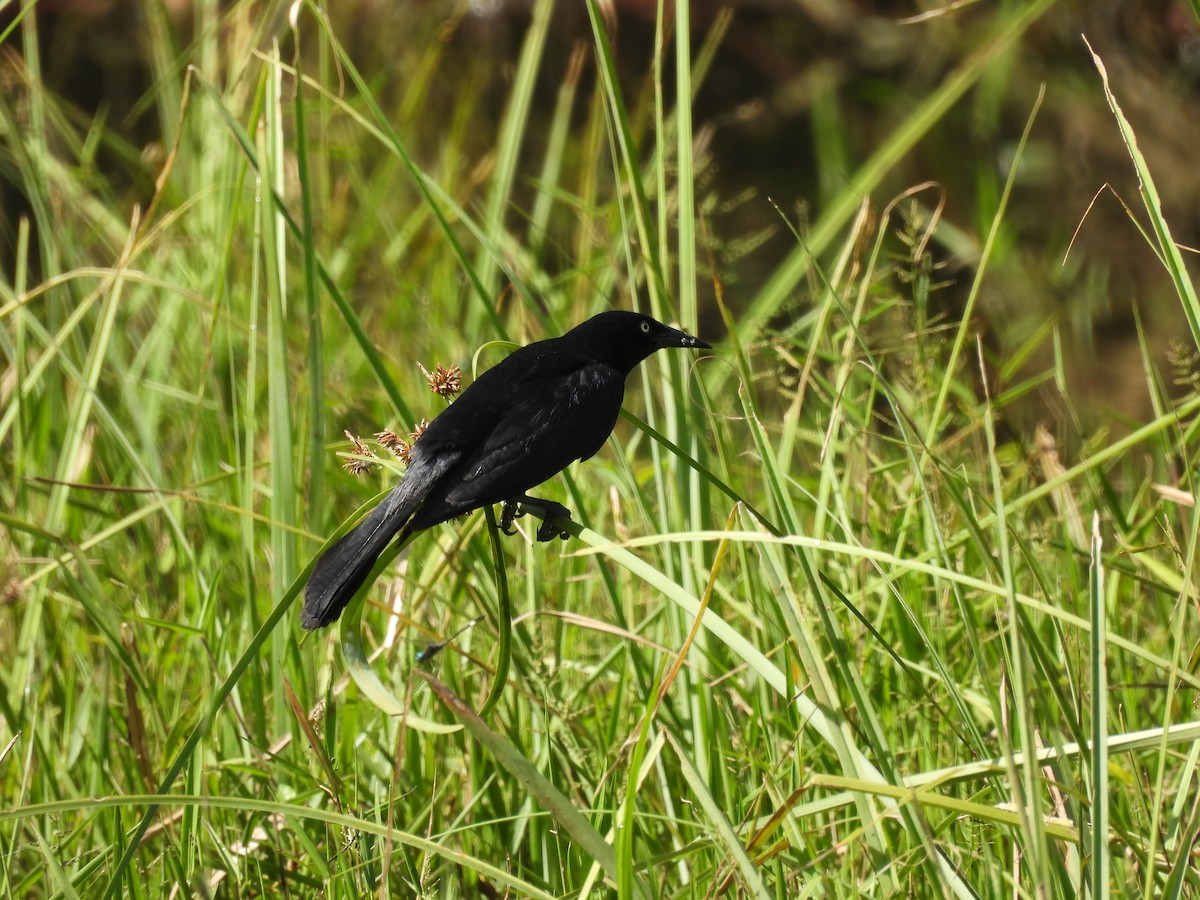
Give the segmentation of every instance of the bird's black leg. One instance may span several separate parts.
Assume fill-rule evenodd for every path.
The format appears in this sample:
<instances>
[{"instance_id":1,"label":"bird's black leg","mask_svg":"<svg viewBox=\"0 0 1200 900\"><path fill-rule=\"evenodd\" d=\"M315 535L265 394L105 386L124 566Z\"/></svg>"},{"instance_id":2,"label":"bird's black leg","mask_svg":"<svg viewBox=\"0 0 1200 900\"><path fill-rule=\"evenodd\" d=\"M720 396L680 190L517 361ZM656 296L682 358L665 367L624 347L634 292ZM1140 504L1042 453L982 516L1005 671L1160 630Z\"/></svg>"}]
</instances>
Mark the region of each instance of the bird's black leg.
<instances>
[{"instance_id":1,"label":"bird's black leg","mask_svg":"<svg viewBox=\"0 0 1200 900\"><path fill-rule=\"evenodd\" d=\"M547 542L557 538L567 540L571 533L555 522L563 520L570 521L572 517L570 510L561 504L553 501L522 495L506 502L502 522L509 509L520 504L521 510L514 517L530 512L543 520L537 531L536 537L539 542ZM511 517L508 524L511 525Z\"/></svg>"},{"instance_id":2,"label":"bird's black leg","mask_svg":"<svg viewBox=\"0 0 1200 900\"><path fill-rule=\"evenodd\" d=\"M519 498L505 501L503 505L498 525L499 529L505 534L511 536L516 534L516 530L513 527L514 520L525 515L524 511L520 506Z\"/></svg>"}]
</instances>

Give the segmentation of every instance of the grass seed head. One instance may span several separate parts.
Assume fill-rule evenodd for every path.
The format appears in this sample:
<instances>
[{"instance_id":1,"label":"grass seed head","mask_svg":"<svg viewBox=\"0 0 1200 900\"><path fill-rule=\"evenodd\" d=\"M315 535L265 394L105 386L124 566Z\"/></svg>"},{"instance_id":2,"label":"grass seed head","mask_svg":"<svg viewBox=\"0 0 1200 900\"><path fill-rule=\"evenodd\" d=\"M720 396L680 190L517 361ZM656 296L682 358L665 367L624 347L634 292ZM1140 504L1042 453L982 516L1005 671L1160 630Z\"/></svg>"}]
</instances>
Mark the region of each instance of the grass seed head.
<instances>
[{"instance_id":1,"label":"grass seed head","mask_svg":"<svg viewBox=\"0 0 1200 900\"><path fill-rule=\"evenodd\" d=\"M359 458L364 457L376 458L375 454L362 439L345 429L344 434L351 443L353 456L344 457L343 468L351 474L358 476L370 471L376 465L368 459Z\"/></svg>"}]
</instances>

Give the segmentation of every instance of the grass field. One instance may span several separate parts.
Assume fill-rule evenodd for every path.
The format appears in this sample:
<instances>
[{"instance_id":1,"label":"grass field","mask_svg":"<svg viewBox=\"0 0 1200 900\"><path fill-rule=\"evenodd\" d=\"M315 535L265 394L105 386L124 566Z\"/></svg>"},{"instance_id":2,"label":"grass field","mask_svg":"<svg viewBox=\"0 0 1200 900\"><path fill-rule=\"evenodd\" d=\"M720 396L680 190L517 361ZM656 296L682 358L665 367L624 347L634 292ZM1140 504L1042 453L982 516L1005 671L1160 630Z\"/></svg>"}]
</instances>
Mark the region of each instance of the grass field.
<instances>
[{"instance_id":1,"label":"grass field","mask_svg":"<svg viewBox=\"0 0 1200 900\"><path fill-rule=\"evenodd\" d=\"M146 4L156 87L144 98L162 126L156 153L125 143L41 86L36 5L7 31L0 170L26 204L4 222L12 262L0 277L0 893L4 896L675 897L1200 895L1197 541L1191 465L1200 447L1200 301L1161 209L1160 190L1097 60L1093 84L1143 193L1125 198L1188 323L1168 356L1143 341L1147 419L1067 434L1013 428L1007 410L1042 393L1073 409L1054 319L1010 345L981 340L976 309L1007 227L1024 136L1001 180L956 312L938 303L938 254L949 245L935 189L883 190L898 161L1000 65L1052 2L1017 4L992 12L978 44L806 221L777 213L791 249L750 296L725 291L755 236L714 234L704 142L682 97L699 90L727 19L694 30L686 3L660 14L661 52L636 86L619 79L601 3L588 2L592 35L567 73L543 69L552 3L537 2L491 144L476 153L483 90L439 103L442 42L396 46L397 84L385 70L359 70L336 29L311 5L197 2L194 43L177 46L164 8ZM335 530L403 471L372 434L409 431L440 408L419 367L460 364L468 379L507 351L612 307L641 309L700 333L717 349L700 359L661 352L631 376L624 419L603 452L542 490L574 510L578 534L563 545L496 537L483 514L430 530L330 632L302 633L297 601L313 557ZM381 465L359 478L344 471L345 431L365 437ZM539 81L558 85L556 105L532 128L531 98Z\"/></svg>"}]
</instances>

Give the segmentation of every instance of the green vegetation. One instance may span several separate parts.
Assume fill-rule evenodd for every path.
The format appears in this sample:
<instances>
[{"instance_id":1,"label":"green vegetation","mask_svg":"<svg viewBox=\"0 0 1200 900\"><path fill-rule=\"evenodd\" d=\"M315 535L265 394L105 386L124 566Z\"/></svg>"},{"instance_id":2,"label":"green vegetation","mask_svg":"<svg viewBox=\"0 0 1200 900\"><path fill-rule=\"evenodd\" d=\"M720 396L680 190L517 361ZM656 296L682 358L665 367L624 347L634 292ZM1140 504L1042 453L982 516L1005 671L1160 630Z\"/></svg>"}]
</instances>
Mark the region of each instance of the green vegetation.
<instances>
[{"instance_id":1,"label":"green vegetation","mask_svg":"<svg viewBox=\"0 0 1200 900\"><path fill-rule=\"evenodd\" d=\"M1115 434L1020 433L1005 421L1011 406L1046 390L1071 409L1054 320L1007 344L979 340L975 308L1003 249L1028 127L996 189L958 313L944 315L935 252L962 238L937 217L936 190L886 191L898 162L983 80L989 91L1048 0L990 12L973 52L864 160L849 161L840 117L827 109L818 143L852 168L809 223L777 218L792 247L751 297L725 298L724 279L758 237L713 231L708 159L682 97L699 91L729 18L690 24L686 3L660 16L661 51L634 86L619 79L601 3L588 2L591 42L565 74L544 67L551 3L539 0L490 145L480 152L479 122L494 101L469 77L451 104L444 98L445 42L414 26L412 42L392 43L394 69L359 70L336 28L312 5L197 2L194 43L177 48L165 8L145 3L161 143L156 154L121 142L102 115L90 120L41 85L36 4L3 37L7 80L0 108L0 174L24 199L23 215L4 214L9 264L0 275L0 652L0 896L520 896L1031 896L1200 895L1193 848L1200 826L1196 557L1200 520L1190 502L1197 432L1200 303L1160 207L1154 176L1098 66L1092 85L1141 180L1144 254L1162 265L1190 327L1170 363L1143 341L1144 379L1155 413ZM627 416L604 451L547 488L587 526L563 546L488 537L489 519L477 515L424 534L334 632L304 636L296 621L307 565L350 513L396 480L399 464L356 479L341 469L342 433L407 432L444 402L427 390L419 365L489 366L508 346L559 332L602 308L633 305L696 330L719 349L706 360L659 353L634 375ZM558 99L534 126L533 90L549 82ZM481 618L424 663L417 653Z\"/></svg>"}]
</instances>

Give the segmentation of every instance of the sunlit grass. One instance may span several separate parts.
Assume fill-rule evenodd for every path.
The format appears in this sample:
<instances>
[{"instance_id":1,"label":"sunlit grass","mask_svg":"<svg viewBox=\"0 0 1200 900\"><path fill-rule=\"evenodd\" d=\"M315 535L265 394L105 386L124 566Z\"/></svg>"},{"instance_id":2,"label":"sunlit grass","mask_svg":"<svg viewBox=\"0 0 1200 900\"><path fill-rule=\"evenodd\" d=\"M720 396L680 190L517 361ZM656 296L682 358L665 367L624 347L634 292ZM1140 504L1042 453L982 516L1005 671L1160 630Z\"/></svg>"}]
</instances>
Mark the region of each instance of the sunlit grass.
<instances>
[{"instance_id":1,"label":"sunlit grass","mask_svg":"<svg viewBox=\"0 0 1200 900\"><path fill-rule=\"evenodd\" d=\"M703 144L674 98L696 93L727 18L691 43L687 5L660 12L663 57L647 61L648 91L620 83L602 6L589 4L591 40L565 73L546 71L547 1L537 5L493 144L479 160L480 97L469 86L453 111L436 106L440 42L396 43L402 87L360 65L313 6L266 35L245 4L205 5L184 67L157 26L161 89L147 96L165 125L160 163L122 155L155 194L136 210L77 174L87 134L38 80L37 57L26 52L21 104L0 104L4 176L19 186L31 212L14 225L15 265L0 278L0 590L0 719L0 884L10 896L241 894L580 896L614 889L621 896L747 896L1195 894L1192 848L1199 826L1193 562L1200 524L1190 505L1197 395L1171 402L1149 348L1145 376L1158 413L1116 438L1013 434L1004 417L1030 391L1063 389L1059 371L1031 374L1021 364L1057 342L1052 322L1006 356L981 344L969 312L958 322L937 314L935 190L863 200L1049 4L997 15L979 48L845 183L755 296L731 297L712 275L717 240L705 215ZM636 305L696 330L719 348L707 359L659 353L631 377L626 416L602 453L544 489L576 513L571 543L535 544L530 526L503 542L502 579L482 514L424 533L337 629L305 636L295 602L314 554L357 509L398 477L392 465L355 479L339 466L344 433L407 432L444 403L426 389L419 365L460 364L469 377L515 344L553 334L605 307ZM1190 317L1196 301L1130 127L1109 99L1145 189L1147 233ZM531 130L536 79L560 83L544 141ZM993 243L981 239L969 303L984 286ZM36 8L7 39L35 46ZM1014 201L1000 185L992 234L999 234ZM847 142L836 131L820 136L829 155ZM417 654L464 629L426 663Z\"/></svg>"}]
</instances>

